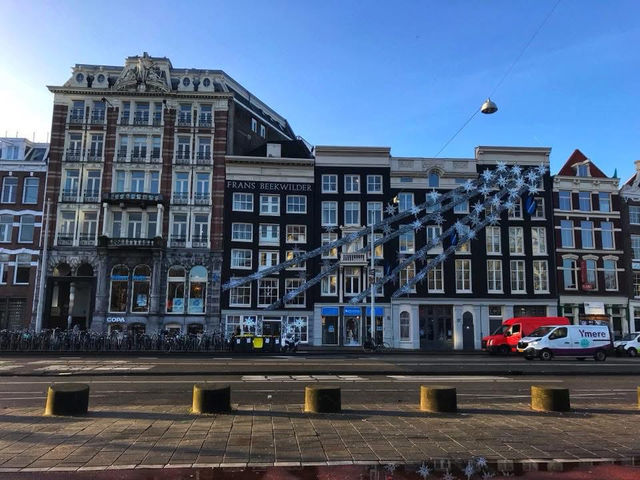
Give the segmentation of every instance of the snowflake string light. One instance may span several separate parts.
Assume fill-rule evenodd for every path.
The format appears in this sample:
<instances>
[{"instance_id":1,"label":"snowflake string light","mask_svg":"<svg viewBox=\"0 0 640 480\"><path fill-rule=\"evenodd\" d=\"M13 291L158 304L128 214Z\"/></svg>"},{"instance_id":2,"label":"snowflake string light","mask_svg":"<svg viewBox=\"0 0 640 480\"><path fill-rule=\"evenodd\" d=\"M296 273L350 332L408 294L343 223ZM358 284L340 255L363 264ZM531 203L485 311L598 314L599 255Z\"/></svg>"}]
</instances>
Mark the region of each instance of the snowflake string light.
<instances>
[{"instance_id":1,"label":"snowflake string light","mask_svg":"<svg viewBox=\"0 0 640 480\"><path fill-rule=\"evenodd\" d=\"M540 192L540 189L537 184L530 184L526 186L528 189L530 194L534 195Z\"/></svg>"},{"instance_id":2,"label":"snowflake string light","mask_svg":"<svg viewBox=\"0 0 640 480\"><path fill-rule=\"evenodd\" d=\"M543 176L547 171L548 168L546 164L542 163L537 167L537 171L539 176Z\"/></svg>"},{"instance_id":3,"label":"snowflake string light","mask_svg":"<svg viewBox=\"0 0 640 480\"><path fill-rule=\"evenodd\" d=\"M474 230L470 230L467 232L467 236L468 240L473 240L476 238L477 232Z\"/></svg>"},{"instance_id":4,"label":"snowflake string light","mask_svg":"<svg viewBox=\"0 0 640 480\"><path fill-rule=\"evenodd\" d=\"M504 205L504 208L508 210L512 210L515 204L512 200L508 199L510 200L505 201L503 205Z\"/></svg>"},{"instance_id":5,"label":"snowflake string light","mask_svg":"<svg viewBox=\"0 0 640 480\"><path fill-rule=\"evenodd\" d=\"M475 459L476 466L481 469L484 468L486 468L488 465L486 458L482 457L479 457Z\"/></svg>"},{"instance_id":6,"label":"snowflake string light","mask_svg":"<svg viewBox=\"0 0 640 480\"><path fill-rule=\"evenodd\" d=\"M495 213L493 213L487 217L487 219L490 225L494 226L498 224L500 220L500 216Z\"/></svg>"},{"instance_id":7,"label":"snowflake string light","mask_svg":"<svg viewBox=\"0 0 640 480\"><path fill-rule=\"evenodd\" d=\"M507 179L503 176L499 176L497 182L500 187L504 187L507 183Z\"/></svg>"},{"instance_id":8,"label":"snowflake string light","mask_svg":"<svg viewBox=\"0 0 640 480\"><path fill-rule=\"evenodd\" d=\"M481 220L479 216L474 214L470 217L470 221L471 221L473 227L475 227L481 223Z\"/></svg>"},{"instance_id":9,"label":"snowflake string light","mask_svg":"<svg viewBox=\"0 0 640 480\"><path fill-rule=\"evenodd\" d=\"M494 477L494 474L488 471L484 471L482 475L482 480L488 480Z\"/></svg>"},{"instance_id":10,"label":"snowflake string light","mask_svg":"<svg viewBox=\"0 0 640 480\"><path fill-rule=\"evenodd\" d=\"M517 177L514 182L516 187L519 189L520 189L524 186L525 182L523 178L521 177Z\"/></svg>"},{"instance_id":11,"label":"snowflake string light","mask_svg":"<svg viewBox=\"0 0 640 480\"><path fill-rule=\"evenodd\" d=\"M438 201L441 195L438 191L434 190L432 190L427 196L431 201L434 205Z\"/></svg>"},{"instance_id":12,"label":"snowflake string light","mask_svg":"<svg viewBox=\"0 0 640 480\"><path fill-rule=\"evenodd\" d=\"M421 221L416 219L416 220L411 223L413 224L411 224L414 230L415 231L419 231L422 227L422 223Z\"/></svg>"},{"instance_id":13,"label":"snowflake string light","mask_svg":"<svg viewBox=\"0 0 640 480\"><path fill-rule=\"evenodd\" d=\"M461 233L463 230L464 232L464 224L459 220L457 220L454 225L454 230L455 228L456 232Z\"/></svg>"},{"instance_id":14,"label":"snowflake string light","mask_svg":"<svg viewBox=\"0 0 640 480\"><path fill-rule=\"evenodd\" d=\"M302 280L305 280L307 275L306 276L306 272L302 271L298 273L298 278Z\"/></svg>"},{"instance_id":15,"label":"snowflake string light","mask_svg":"<svg viewBox=\"0 0 640 480\"><path fill-rule=\"evenodd\" d=\"M432 471L425 462L423 462L419 469L416 472L423 480L427 478L432 472Z\"/></svg>"},{"instance_id":16,"label":"snowflake string light","mask_svg":"<svg viewBox=\"0 0 640 480\"><path fill-rule=\"evenodd\" d=\"M385 236L387 236L391 234L393 230L391 226L387 224L386 223L383 227L383 232Z\"/></svg>"},{"instance_id":17,"label":"snowflake string light","mask_svg":"<svg viewBox=\"0 0 640 480\"><path fill-rule=\"evenodd\" d=\"M465 191L465 192L469 192L475 189L475 184L473 181L469 179L464 183L463 187Z\"/></svg>"},{"instance_id":18,"label":"snowflake string light","mask_svg":"<svg viewBox=\"0 0 640 480\"><path fill-rule=\"evenodd\" d=\"M497 195L496 195L491 198L490 202L492 206L492 207L499 208L501 204L501 200L499 196Z\"/></svg>"},{"instance_id":19,"label":"snowflake string light","mask_svg":"<svg viewBox=\"0 0 640 480\"><path fill-rule=\"evenodd\" d=\"M457 480L457 477L456 477L450 473L448 469L447 470L443 476L442 475L442 480Z\"/></svg>"},{"instance_id":20,"label":"snowflake string light","mask_svg":"<svg viewBox=\"0 0 640 480\"><path fill-rule=\"evenodd\" d=\"M496 171L500 172L504 172L507 170L507 166L505 162L503 161L498 161L496 164Z\"/></svg>"},{"instance_id":21,"label":"snowflake string light","mask_svg":"<svg viewBox=\"0 0 640 480\"><path fill-rule=\"evenodd\" d=\"M336 231L337 227L332 225L328 225L323 227L326 233L332 233Z\"/></svg>"},{"instance_id":22,"label":"snowflake string light","mask_svg":"<svg viewBox=\"0 0 640 480\"><path fill-rule=\"evenodd\" d=\"M485 169L481 174L482 178L485 182L490 182L493 177L494 173L489 169Z\"/></svg>"},{"instance_id":23,"label":"snowflake string light","mask_svg":"<svg viewBox=\"0 0 640 480\"><path fill-rule=\"evenodd\" d=\"M322 268L327 269L329 269L332 265L333 263L329 260L323 260L322 264Z\"/></svg>"},{"instance_id":24,"label":"snowflake string light","mask_svg":"<svg viewBox=\"0 0 640 480\"><path fill-rule=\"evenodd\" d=\"M525 176L528 182L533 183L537 181L538 177L538 176L537 172L533 170L529 170Z\"/></svg>"},{"instance_id":25,"label":"snowflake string light","mask_svg":"<svg viewBox=\"0 0 640 480\"><path fill-rule=\"evenodd\" d=\"M467 479L468 480L472 477L475 472L475 469L471 461L469 461L466 466L463 472Z\"/></svg>"},{"instance_id":26,"label":"snowflake string light","mask_svg":"<svg viewBox=\"0 0 640 480\"><path fill-rule=\"evenodd\" d=\"M420 249L416 254L416 258L423 260L426 258L427 252L424 248L422 249Z\"/></svg>"},{"instance_id":27,"label":"snowflake string light","mask_svg":"<svg viewBox=\"0 0 640 480\"><path fill-rule=\"evenodd\" d=\"M511 168L511 174L517 177L521 175L522 171L522 168L518 165L513 165Z\"/></svg>"},{"instance_id":28,"label":"snowflake string light","mask_svg":"<svg viewBox=\"0 0 640 480\"><path fill-rule=\"evenodd\" d=\"M473 211L478 214L482 212L485 208L483 203L479 201L473 205Z\"/></svg>"},{"instance_id":29,"label":"snowflake string light","mask_svg":"<svg viewBox=\"0 0 640 480\"><path fill-rule=\"evenodd\" d=\"M392 473L396 470L397 466L397 465L392 463L390 464L386 464L384 468L387 472Z\"/></svg>"},{"instance_id":30,"label":"snowflake string light","mask_svg":"<svg viewBox=\"0 0 640 480\"><path fill-rule=\"evenodd\" d=\"M478 189L478 192L484 196L485 198L490 195L491 190L489 186L485 184Z\"/></svg>"},{"instance_id":31,"label":"snowflake string light","mask_svg":"<svg viewBox=\"0 0 640 480\"><path fill-rule=\"evenodd\" d=\"M397 207L394 205L390 203L386 206L385 211L388 214L386 215L392 216L396 213Z\"/></svg>"},{"instance_id":32,"label":"snowflake string light","mask_svg":"<svg viewBox=\"0 0 640 480\"><path fill-rule=\"evenodd\" d=\"M413 215L416 216L420 214L421 210L421 209L419 206L415 205L413 206L412 206L410 210Z\"/></svg>"},{"instance_id":33,"label":"snowflake string light","mask_svg":"<svg viewBox=\"0 0 640 480\"><path fill-rule=\"evenodd\" d=\"M434 217L433 220L436 225L441 225L445 222L444 218L441 213L438 212Z\"/></svg>"}]
</instances>

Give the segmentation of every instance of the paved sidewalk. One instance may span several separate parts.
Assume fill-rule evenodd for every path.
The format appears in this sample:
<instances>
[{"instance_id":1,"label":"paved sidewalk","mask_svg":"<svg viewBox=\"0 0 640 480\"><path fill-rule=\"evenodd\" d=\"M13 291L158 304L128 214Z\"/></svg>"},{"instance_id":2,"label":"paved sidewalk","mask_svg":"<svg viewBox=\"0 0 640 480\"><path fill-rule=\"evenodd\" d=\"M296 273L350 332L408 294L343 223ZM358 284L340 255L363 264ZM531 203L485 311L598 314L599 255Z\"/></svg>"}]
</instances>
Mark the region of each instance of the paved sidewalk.
<instances>
[{"instance_id":1,"label":"paved sidewalk","mask_svg":"<svg viewBox=\"0 0 640 480\"><path fill-rule=\"evenodd\" d=\"M487 403L461 405L460 413L451 415L422 413L414 405L370 404L343 405L343 413L316 415L303 413L300 405L240 405L230 414L196 416L189 414L187 407L140 407L124 406L117 410L96 405L86 417L43 417L41 408L5 408L0 413L0 473L58 471L62 472L119 469L331 465L360 464L396 464L451 461L463 463L472 458L485 458L496 471L550 469L565 462L580 464L606 461L631 464L640 462L640 438L637 434L637 409L631 406L597 404L583 401L573 403L574 411L564 414L532 412L527 403L511 404Z\"/></svg>"}]
</instances>

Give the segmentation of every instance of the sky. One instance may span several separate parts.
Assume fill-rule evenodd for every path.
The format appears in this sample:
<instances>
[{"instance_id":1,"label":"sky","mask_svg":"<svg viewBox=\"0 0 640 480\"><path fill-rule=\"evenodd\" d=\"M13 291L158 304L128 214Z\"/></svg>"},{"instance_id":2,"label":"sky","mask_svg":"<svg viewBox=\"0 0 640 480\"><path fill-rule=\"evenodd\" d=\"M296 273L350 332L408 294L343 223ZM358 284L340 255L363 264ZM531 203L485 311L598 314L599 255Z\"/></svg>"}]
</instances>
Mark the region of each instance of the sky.
<instances>
[{"instance_id":1,"label":"sky","mask_svg":"<svg viewBox=\"0 0 640 480\"><path fill-rule=\"evenodd\" d=\"M388 146L394 156L434 157L490 94L500 110L493 115L476 115L438 156L443 157L472 157L477 145L528 146L551 146L551 171L557 172L576 147L611 176L615 169L624 182L634 171L634 161L640 159L640 6L638 0L559 0L527 0L434 0L381 2L376 0L171 1L74 1L0 0L2 60L0 67L0 135L19 136L45 141L50 130L53 97L45 85L61 85L70 78L71 67L77 63L123 65L126 57L143 53L170 58L174 67L222 69L288 120L296 133L315 145ZM552 10L551 15L526 50L522 50Z\"/></svg>"}]
</instances>

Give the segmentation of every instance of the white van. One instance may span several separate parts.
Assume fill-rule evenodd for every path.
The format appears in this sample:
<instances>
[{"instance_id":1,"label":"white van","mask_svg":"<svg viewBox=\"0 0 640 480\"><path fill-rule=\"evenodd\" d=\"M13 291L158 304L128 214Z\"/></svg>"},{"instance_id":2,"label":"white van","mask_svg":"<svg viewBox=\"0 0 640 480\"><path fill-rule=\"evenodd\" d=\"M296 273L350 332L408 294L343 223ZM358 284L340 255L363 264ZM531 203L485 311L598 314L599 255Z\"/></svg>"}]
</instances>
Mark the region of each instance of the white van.
<instances>
[{"instance_id":1,"label":"white van","mask_svg":"<svg viewBox=\"0 0 640 480\"><path fill-rule=\"evenodd\" d=\"M622 339L614 342L614 347L618 353L624 353L630 356L634 357L638 355L640 351L640 333L636 332L626 334Z\"/></svg>"},{"instance_id":2,"label":"white van","mask_svg":"<svg viewBox=\"0 0 640 480\"><path fill-rule=\"evenodd\" d=\"M555 356L569 356L581 359L591 356L597 361L604 361L613 348L613 344L608 326L594 325L564 325L562 326L545 326L537 329L518 343L517 351L524 354L525 358L529 360L538 357L544 360L549 360Z\"/></svg>"}]
</instances>

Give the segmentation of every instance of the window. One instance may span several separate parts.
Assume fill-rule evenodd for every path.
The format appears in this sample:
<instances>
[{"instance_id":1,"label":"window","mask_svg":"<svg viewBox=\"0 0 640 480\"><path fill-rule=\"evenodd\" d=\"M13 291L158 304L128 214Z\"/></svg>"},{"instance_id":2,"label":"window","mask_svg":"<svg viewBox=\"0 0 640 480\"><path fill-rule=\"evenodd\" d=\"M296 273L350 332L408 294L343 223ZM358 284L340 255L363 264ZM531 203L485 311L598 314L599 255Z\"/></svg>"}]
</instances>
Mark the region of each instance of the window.
<instances>
[{"instance_id":1,"label":"window","mask_svg":"<svg viewBox=\"0 0 640 480\"><path fill-rule=\"evenodd\" d=\"M98 201L99 197L100 186L101 172L100 170L88 170L87 173L86 182L84 190L84 194L85 200L94 201Z\"/></svg>"},{"instance_id":2,"label":"window","mask_svg":"<svg viewBox=\"0 0 640 480\"><path fill-rule=\"evenodd\" d=\"M502 293L503 288L502 285L502 260L487 260L488 290L489 293Z\"/></svg>"},{"instance_id":3,"label":"window","mask_svg":"<svg viewBox=\"0 0 640 480\"><path fill-rule=\"evenodd\" d=\"M246 223L232 223L232 241L251 242L253 239L253 225Z\"/></svg>"},{"instance_id":4,"label":"window","mask_svg":"<svg viewBox=\"0 0 640 480\"><path fill-rule=\"evenodd\" d=\"M260 194L260 215L280 215L280 199L279 195L268 195Z\"/></svg>"},{"instance_id":5,"label":"window","mask_svg":"<svg viewBox=\"0 0 640 480\"><path fill-rule=\"evenodd\" d=\"M580 193L579 191L579 210L582 211L591 211L591 193L589 192L585 192L581 191Z\"/></svg>"},{"instance_id":6,"label":"window","mask_svg":"<svg viewBox=\"0 0 640 480\"><path fill-rule=\"evenodd\" d=\"M545 227L531 227L532 245L532 251L533 255L547 255L546 236L546 231Z\"/></svg>"},{"instance_id":7,"label":"window","mask_svg":"<svg viewBox=\"0 0 640 480\"><path fill-rule=\"evenodd\" d=\"M383 206L382 202L367 202L367 225L374 225L382 221L383 210Z\"/></svg>"},{"instance_id":8,"label":"window","mask_svg":"<svg viewBox=\"0 0 640 480\"><path fill-rule=\"evenodd\" d=\"M337 233L321 233L321 245L323 246L333 242L337 241L338 237ZM321 254L321 258L337 258L337 247L335 247Z\"/></svg>"},{"instance_id":9,"label":"window","mask_svg":"<svg viewBox=\"0 0 640 480\"><path fill-rule=\"evenodd\" d=\"M383 193L382 180L382 175L367 175L367 193Z\"/></svg>"},{"instance_id":10,"label":"window","mask_svg":"<svg viewBox=\"0 0 640 480\"><path fill-rule=\"evenodd\" d=\"M211 160L211 137L198 137L198 145L197 160Z\"/></svg>"},{"instance_id":11,"label":"window","mask_svg":"<svg viewBox=\"0 0 640 480\"><path fill-rule=\"evenodd\" d=\"M208 241L209 225L209 219L208 214L194 214L193 216L192 229L193 227L192 238L192 246L205 247Z\"/></svg>"},{"instance_id":12,"label":"window","mask_svg":"<svg viewBox=\"0 0 640 480\"><path fill-rule=\"evenodd\" d=\"M571 192L569 191L559 191L559 209L568 211L572 210L572 203Z\"/></svg>"},{"instance_id":13,"label":"window","mask_svg":"<svg viewBox=\"0 0 640 480\"><path fill-rule=\"evenodd\" d=\"M431 293L444 293L443 272L443 264L444 263L440 262L431 269L428 273L428 282L427 280L428 291Z\"/></svg>"},{"instance_id":14,"label":"window","mask_svg":"<svg viewBox=\"0 0 640 480\"><path fill-rule=\"evenodd\" d=\"M279 245L279 225L275 224L259 224L259 245L272 244Z\"/></svg>"},{"instance_id":15,"label":"window","mask_svg":"<svg viewBox=\"0 0 640 480\"><path fill-rule=\"evenodd\" d=\"M286 225L286 243L306 243L306 225Z\"/></svg>"},{"instance_id":16,"label":"window","mask_svg":"<svg viewBox=\"0 0 640 480\"><path fill-rule=\"evenodd\" d=\"M508 218L511 219L522 219L523 217L522 206L522 200L519 198L514 201L514 206L508 210Z\"/></svg>"},{"instance_id":17,"label":"window","mask_svg":"<svg viewBox=\"0 0 640 480\"><path fill-rule=\"evenodd\" d=\"M573 221L569 220L561 220L561 246L565 248L574 248L574 240Z\"/></svg>"},{"instance_id":18,"label":"window","mask_svg":"<svg viewBox=\"0 0 640 480\"><path fill-rule=\"evenodd\" d=\"M302 343L308 343L308 318L305 316L288 316L286 320L286 328L290 331L292 331L295 337Z\"/></svg>"},{"instance_id":19,"label":"window","mask_svg":"<svg viewBox=\"0 0 640 480\"><path fill-rule=\"evenodd\" d=\"M25 285L29 284L30 280L31 260L31 254L16 254L16 264L14 272L14 285Z\"/></svg>"},{"instance_id":20,"label":"window","mask_svg":"<svg viewBox=\"0 0 640 480\"><path fill-rule=\"evenodd\" d=\"M436 188L434 187L439 187L440 177L440 175L436 172L431 172L429 173L428 180L428 186L431 187Z\"/></svg>"},{"instance_id":21,"label":"window","mask_svg":"<svg viewBox=\"0 0 640 480\"><path fill-rule=\"evenodd\" d=\"M88 155L89 161L96 160L100 160L103 154L104 138L102 134L92 134L90 144Z\"/></svg>"},{"instance_id":22,"label":"window","mask_svg":"<svg viewBox=\"0 0 640 480\"><path fill-rule=\"evenodd\" d=\"M115 174L114 183L114 191L117 192L125 192L125 188L126 172L122 170L116 170Z\"/></svg>"},{"instance_id":23,"label":"window","mask_svg":"<svg viewBox=\"0 0 640 480\"><path fill-rule=\"evenodd\" d=\"M334 270L334 273L329 274L321 279L321 296L333 296L337 295L337 275ZM323 272L325 269L323 266L322 268Z\"/></svg>"},{"instance_id":24,"label":"window","mask_svg":"<svg viewBox=\"0 0 640 480\"><path fill-rule=\"evenodd\" d=\"M384 256L384 244L381 244L374 246L374 259L382 259ZM383 239L383 234L377 233L373 233L373 240L370 235L367 236L367 240L369 247L370 252L370 248L371 242L375 243L377 241Z\"/></svg>"},{"instance_id":25,"label":"window","mask_svg":"<svg viewBox=\"0 0 640 480\"><path fill-rule=\"evenodd\" d=\"M129 191L138 193L145 192L145 171L137 171L135 170L131 172L131 187ZM176 176L176 192L181 191L181 187L184 183L184 188L188 188L188 173L178 173ZM184 179L181 179L181 176L184 176Z\"/></svg>"},{"instance_id":26,"label":"window","mask_svg":"<svg viewBox=\"0 0 640 480\"><path fill-rule=\"evenodd\" d=\"M400 284L401 287L404 286L414 279L416 272L415 266L415 262L411 262L411 263L401 270L399 274ZM410 292L415 292L416 290L415 284L410 287Z\"/></svg>"},{"instance_id":27,"label":"window","mask_svg":"<svg viewBox=\"0 0 640 480\"><path fill-rule=\"evenodd\" d=\"M356 267L344 267L344 275L345 295L355 295L360 293L360 269Z\"/></svg>"},{"instance_id":28,"label":"window","mask_svg":"<svg viewBox=\"0 0 640 480\"><path fill-rule=\"evenodd\" d=\"M593 221L581 221L581 236L582 248L589 249L594 248L594 238Z\"/></svg>"},{"instance_id":29,"label":"window","mask_svg":"<svg viewBox=\"0 0 640 480\"><path fill-rule=\"evenodd\" d=\"M640 297L640 274L638 273L634 273L633 286L633 294L635 298ZM6 277L4 281L6 282Z\"/></svg>"},{"instance_id":30,"label":"window","mask_svg":"<svg viewBox=\"0 0 640 480\"><path fill-rule=\"evenodd\" d=\"M360 175L345 175L344 177L345 185L344 189L345 193L360 193Z\"/></svg>"},{"instance_id":31,"label":"window","mask_svg":"<svg viewBox=\"0 0 640 480\"><path fill-rule=\"evenodd\" d=\"M177 146L176 159L180 161L180 163L184 164L188 164L190 159L190 149L191 141L190 137L184 136L180 136L178 139Z\"/></svg>"},{"instance_id":32,"label":"window","mask_svg":"<svg viewBox=\"0 0 640 480\"><path fill-rule=\"evenodd\" d=\"M149 313L150 296L151 274L151 269L146 265L140 265L135 267L132 278L133 287L132 294L132 302L131 311L139 313Z\"/></svg>"},{"instance_id":33,"label":"window","mask_svg":"<svg viewBox=\"0 0 640 480\"><path fill-rule=\"evenodd\" d=\"M128 218L128 227L127 234L128 238L142 238L142 212L129 212L127 216ZM175 222L179 222L178 218L183 217L175 214L174 219L174 230L175 230L177 223ZM184 221L186 229L186 215Z\"/></svg>"},{"instance_id":34,"label":"window","mask_svg":"<svg viewBox=\"0 0 640 480\"><path fill-rule=\"evenodd\" d=\"M591 290L597 290L598 286L597 281L597 265L596 260L590 259L585 260L586 274L586 283L590 286Z\"/></svg>"},{"instance_id":35,"label":"window","mask_svg":"<svg viewBox=\"0 0 640 480\"><path fill-rule=\"evenodd\" d=\"M285 296L295 291L303 285L304 281L303 279L293 278L286 278L285 281ZM305 306L306 300L306 293L307 292L303 291L292 298L287 300L286 303L287 306Z\"/></svg>"},{"instance_id":36,"label":"window","mask_svg":"<svg viewBox=\"0 0 640 480\"><path fill-rule=\"evenodd\" d=\"M323 174L321 178L322 182L322 193L337 193L338 189L337 188L337 175L333 174Z\"/></svg>"},{"instance_id":37,"label":"window","mask_svg":"<svg viewBox=\"0 0 640 480\"><path fill-rule=\"evenodd\" d=\"M486 236L486 248L487 254L501 254L501 230L499 226L489 226L485 228Z\"/></svg>"},{"instance_id":38,"label":"window","mask_svg":"<svg viewBox=\"0 0 640 480\"><path fill-rule=\"evenodd\" d=\"M242 269L252 269L252 251L247 249L231 249L231 268Z\"/></svg>"},{"instance_id":39,"label":"window","mask_svg":"<svg viewBox=\"0 0 640 480\"><path fill-rule=\"evenodd\" d=\"M250 282L243 285L229 289L229 302L230 306L251 306L251 284Z\"/></svg>"},{"instance_id":40,"label":"window","mask_svg":"<svg viewBox=\"0 0 640 480\"><path fill-rule=\"evenodd\" d=\"M81 226L80 241L80 245L94 245L97 231L98 220L96 211L86 211L82 213L83 221Z\"/></svg>"},{"instance_id":41,"label":"window","mask_svg":"<svg viewBox=\"0 0 640 480\"><path fill-rule=\"evenodd\" d=\"M600 227L601 227L602 247L604 249L614 249L614 244L613 223L611 222L601 222Z\"/></svg>"},{"instance_id":42,"label":"window","mask_svg":"<svg viewBox=\"0 0 640 480\"><path fill-rule=\"evenodd\" d=\"M467 259L455 259L455 270L456 292L471 292L471 260Z\"/></svg>"},{"instance_id":43,"label":"window","mask_svg":"<svg viewBox=\"0 0 640 480\"><path fill-rule=\"evenodd\" d=\"M360 202L344 202L344 219L345 225L355 225L360 226Z\"/></svg>"},{"instance_id":44,"label":"window","mask_svg":"<svg viewBox=\"0 0 640 480\"><path fill-rule=\"evenodd\" d=\"M413 193L401 192L397 194L398 204L398 212L402 212L410 210L414 205L414 197Z\"/></svg>"},{"instance_id":45,"label":"window","mask_svg":"<svg viewBox=\"0 0 640 480\"><path fill-rule=\"evenodd\" d=\"M59 230L57 240L58 245L70 245L73 243L73 239L75 235L75 227L76 213L73 211L62 211L60 215ZM115 229L115 223L113 228Z\"/></svg>"},{"instance_id":46,"label":"window","mask_svg":"<svg viewBox=\"0 0 640 480\"><path fill-rule=\"evenodd\" d=\"M609 193L603 192L599 192L598 196L599 200L599 210L602 212L611 212L611 197Z\"/></svg>"},{"instance_id":47,"label":"window","mask_svg":"<svg viewBox=\"0 0 640 480\"><path fill-rule=\"evenodd\" d=\"M411 254L415 253L415 235L414 231L410 230L406 232L399 235L399 253L404 254Z\"/></svg>"},{"instance_id":48,"label":"window","mask_svg":"<svg viewBox=\"0 0 640 480\"><path fill-rule=\"evenodd\" d=\"M577 263L575 259L563 258L563 276L564 288L570 290L577 290Z\"/></svg>"},{"instance_id":49,"label":"window","mask_svg":"<svg viewBox=\"0 0 640 480\"><path fill-rule=\"evenodd\" d=\"M7 284L8 280L8 269L9 255L7 254L0 254L0 285Z\"/></svg>"},{"instance_id":50,"label":"window","mask_svg":"<svg viewBox=\"0 0 640 480\"><path fill-rule=\"evenodd\" d=\"M629 222L632 224L640 224L640 206L629 206Z\"/></svg>"},{"instance_id":51,"label":"window","mask_svg":"<svg viewBox=\"0 0 640 480\"><path fill-rule=\"evenodd\" d=\"M286 260L288 261L300 255L304 255L306 253L303 251L286 250ZM306 262L302 261L304 262L296 263L292 264L291 266L287 267L287 270L305 270L306 268Z\"/></svg>"},{"instance_id":52,"label":"window","mask_svg":"<svg viewBox=\"0 0 640 480\"><path fill-rule=\"evenodd\" d=\"M39 183L39 179L34 177L30 177L24 179L23 195L22 204L35 204L37 203Z\"/></svg>"},{"instance_id":53,"label":"window","mask_svg":"<svg viewBox=\"0 0 640 480\"><path fill-rule=\"evenodd\" d=\"M463 243L460 243L457 245L455 253L458 254L470 254L471 252L471 245L470 241L467 241Z\"/></svg>"},{"instance_id":54,"label":"window","mask_svg":"<svg viewBox=\"0 0 640 480\"><path fill-rule=\"evenodd\" d=\"M204 203L208 203L210 196L209 189L210 181L210 177L209 173L205 172L196 172L195 193L195 197L196 203L200 204Z\"/></svg>"},{"instance_id":55,"label":"window","mask_svg":"<svg viewBox=\"0 0 640 480\"><path fill-rule=\"evenodd\" d=\"M187 235L187 214L174 214L173 217L172 234L171 238L172 242L185 242Z\"/></svg>"},{"instance_id":56,"label":"window","mask_svg":"<svg viewBox=\"0 0 640 480\"><path fill-rule=\"evenodd\" d=\"M453 212L459 214L465 214L469 213L469 202L466 200L456 204L453 209Z\"/></svg>"},{"instance_id":57,"label":"window","mask_svg":"<svg viewBox=\"0 0 640 480\"><path fill-rule=\"evenodd\" d=\"M233 194L232 211L240 211L253 212L253 194L247 193L234 192Z\"/></svg>"},{"instance_id":58,"label":"window","mask_svg":"<svg viewBox=\"0 0 640 480\"><path fill-rule=\"evenodd\" d=\"M524 246L523 227L509 227L509 248L510 254L515 255L520 255L524 254Z\"/></svg>"},{"instance_id":59,"label":"window","mask_svg":"<svg viewBox=\"0 0 640 480\"><path fill-rule=\"evenodd\" d=\"M633 255L632 256L633 259L636 260L640 259L640 235L631 235L631 246ZM0 233L1 235L1 231L0 229ZM0 227L1 229L1 224Z\"/></svg>"},{"instance_id":60,"label":"window","mask_svg":"<svg viewBox=\"0 0 640 480\"><path fill-rule=\"evenodd\" d=\"M35 216L31 215L22 215L20 218L19 239L17 240L21 243L32 243L34 238L34 230Z\"/></svg>"},{"instance_id":61,"label":"window","mask_svg":"<svg viewBox=\"0 0 640 480\"><path fill-rule=\"evenodd\" d=\"M112 268L110 282L111 280L110 306L109 311L113 313L125 313L127 306L127 295L129 279L129 271L127 267L123 265L117 265Z\"/></svg>"},{"instance_id":62,"label":"window","mask_svg":"<svg viewBox=\"0 0 640 480\"><path fill-rule=\"evenodd\" d=\"M2 196L2 203L16 203L16 196L18 179L15 177L5 177L3 181Z\"/></svg>"},{"instance_id":63,"label":"window","mask_svg":"<svg viewBox=\"0 0 640 480\"><path fill-rule=\"evenodd\" d=\"M132 160L145 160L147 151L147 136L134 136L133 141Z\"/></svg>"},{"instance_id":64,"label":"window","mask_svg":"<svg viewBox=\"0 0 640 480\"><path fill-rule=\"evenodd\" d=\"M548 264L546 260L533 260L533 284L535 293L549 293L549 285Z\"/></svg>"},{"instance_id":65,"label":"window","mask_svg":"<svg viewBox=\"0 0 640 480\"><path fill-rule=\"evenodd\" d=\"M581 177L585 177L589 176L589 171L588 164L583 164L581 165L577 165L576 168L576 176Z\"/></svg>"},{"instance_id":66,"label":"window","mask_svg":"<svg viewBox=\"0 0 640 480\"><path fill-rule=\"evenodd\" d=\"M208 276L207 269L203 266L199 265L191 268L189 275L189 297L188 314L204 314L206 309L206 295Z\"/></svg>"},{"instance_id":67,"label":"window","mask_svg":"<svg viewBox=\"0 0 640 480\"><path fill-rule=\"evenodd\" d=\"M337 202L330 202L324 201L326 202L322 202L322 217L321 221L323 226L330 226L337 225Z\"/></svg>"},{"instance_id":68,"label":"window","mask_svg":"<svg viewBox=\"0 0 640 480\"><path fill-rule=\"evenodd\" d=\"M159 163L160 159L161 149L161 137L159 136L152 136L152 148L151 155L152 163Z\"/></svg>"},{"instance_id":69,"label":"window","mask_svg":"<svg viewBox=\"0 0 640 480\"><path fill-rule=\"evenodd\" d=\"M535 200L536 204L536 208L532 215L533 220L534 219L544 219L545 217L544 204L544 198L540 197L536 197Z\"/></svg>"},{"instance_id":70,"label":"window","mask_svg":"<svg viewBox=\"0 0 640 480\"><path fill-rule=\"evenodd\" d=\"M252 132L257 133L258 123L256 119L254 118L252 118L251 121L251 131L254 131Z\"/></svg>"},{"instance_id":71,"label":"window","mask_svg":"<svg viewBox=\"0 0 640 480\"><path fill-rule=\"evenodd\" d=\"M410 314L406 311L402 311L399 318L400 336L400 341L410 341Z\"/></svg>"},{"instance_id":72,"label":"window","mask_svg":"<svg viewBox=\"0 0 640 480\"><path fill-rule=\"evenodd\" d=\"M0 242L9 242L11 241L13 225L13 215L0 215Z\"/></svg>"},{"instance_id":73,"label":"window","mask_svg":"<svg viewBox=\"0 0 640 480\"><path fill-rule=\"evenodd\" d=\"M511 272L511 293L522 293L526 292L525 281L525 262L522 260L510 260Z\"/></svg>"},{"instance_id":74,"label":"window","mask_svg":"<svg viewBox=\"0 0 640 480\"><path fill-rule=\"evenodd\" d=\"M185 172L176 172L175 175L174 185L173 200L175 202L183 203L187 203L189 198L189 173Z\"/></svg>"},{"instance_id":75,"label":"window","mask_svg":"<svg viewBox=\"0 0 640 480\"><path fill-rule=\"evenodd\" d=\"M266 130L265 126L261 124L260 127L260 136L264 138L266 137Z\"/></svg>"},{"instance_id":76,"label":"window","mask_svg":"<svg viewBox=\"0 0 640 480\"><path fill-rule=\"evenodd\" d=\"M429 247L428 253L438 253L442 252L442 245L440 241L440 238L442 234L442 226L426 226L426 241L430 244L434 244L430 249Z\"/></svg>"},{"instance_id":77,"label":"window","mask_svg":"<svg viewBox=\"0 0 640 480\"><path fill-rule=\"evenodd\" d=\"M287 214L303 214L307 213L307 197L303 195L287 195Z\"/></svg>"},{"instance_id":78,"label":"window","mask_svg":"<svg viewBox=\"0 0 640 480\"><path fill-rule=\"evenodd\" d=\"M604 271L605 289L610 291L614 290L618 290L617 265L617 261L609 259L604 261Z\"/></svg>"},{"instance_id":79,"label":"window","mask_svg":"<svg viewBox=\"0 0 640 480\"><path fill-rule=\"evenodd\" d=\"M278 279L270 278L267 278L258 280L258 306L268 306L278 301L279 299L279 283Z\"/></svg>"}]
</instances>

